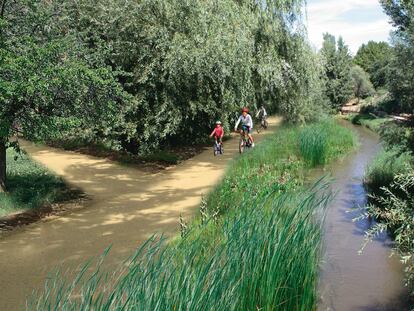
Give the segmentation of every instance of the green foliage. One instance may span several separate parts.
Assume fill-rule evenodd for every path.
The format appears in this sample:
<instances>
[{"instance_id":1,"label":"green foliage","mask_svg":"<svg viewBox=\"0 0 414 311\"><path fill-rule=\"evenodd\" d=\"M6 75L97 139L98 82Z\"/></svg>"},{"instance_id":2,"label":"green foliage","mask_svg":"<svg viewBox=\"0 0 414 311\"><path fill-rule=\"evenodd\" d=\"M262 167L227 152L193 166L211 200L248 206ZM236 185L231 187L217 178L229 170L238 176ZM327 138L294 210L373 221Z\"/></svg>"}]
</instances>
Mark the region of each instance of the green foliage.
<instances>
[{"instance_id":1,"label":"green foliage","mask_svg":"<svg viewBox=\"0 0 414 311\"><path fill-rule=\"evenodd\" d=\"M299 146L301 154L308 165L313 166L325 164L345 153L357 145L354 134L349 130L340 126L335 122L330 120L305 127L300 134L299 139Z\"/></svg>"},{"instance_id":2,"label":"green foliage","mask_svg":"<svg viewBox=\"0 0 414 311\"><path fill-rule=\"evenodd\" d=\"M367 232L366 239L367 242L380 233L386 231L390 232L394 237L396 242L394 251L400 255L401 261L405 264L406 284L410 286L411 292L414 293L414 220L413 216L414 206L414 176L413 169L395 176L391 184L383 189L383 196L372 195L371 199L374 203L368 206L367 212L365 216L370 216L381 221L376 224Z\"/></svg>"},{"instance_id":3,"label":"green foliage","mask_svg":"<svg viewBox=\"0 0 414 311\"><path fill-rule=\"evenodd\" d=\"M391 18L393 25L398 28L394 33L392 39L394 47L394 52L389 65L389 69L387 77L388 81L388 86L393 98L398 104L400 111L404 112L413 113L414 109L414 21L414 5L412 1L404 0L400 1L392 0L380 0L385 11Z\"/></svg>"},{"instance_id":4,"label":"green foliage","mask_svg":"<svg viewBox=\"0 0 414 311\"><path fill-rule=\"evenodd\" d=\"M39 208L46 204L58 202L66 198L68 193L64 182L59 178L52 174L40 165L32 161L27 155L19 154L12 150L8 150L7 155L7 160L10 164L7 171L8 177L8 193L0 193L0 217L5 216L12 213Z\"/></svg>"},{"instance_id":5,"label":"green foliage","mask_svg":"<svg viewBox=\"0 0 414 311\"><path fill-rule=\"evenodd\" d=\"M372 84L369 79L369 76L361 67L354 65L351 69L350 73L353 80L354 88L354 93L355 97L360 98L366 98L375 94L375 90Z\"/></svg>"},{"instance_id":6,"label":"green foliage","mask_svg":"<svg viewBox=\"0 0 414 311\"><path fill-rule=\"evenodd\" d=\"M321 192L323 184L316 185L310 192L302 188L306 166L300 156L299 139L301 128L284 127L257 147L243 155L233 162L224 179L202 204L200 208L201 216L189 224L183 223L183 238L177 238L171 243L166 245L157 239L151 239L136 252L129 264L117 272L108 274L100 267L92 270L92 278L85 267L73 283L65 283L66 277L59 275L46 285L44 293L36 294L28 310L42 310L50 304L61 310L84 310L92 308L98 310L126 308L169 310L173 309L210 310L248 310L252 309L311 310L316 309L317 297L318 264L320 257L321 224L317 215L330 197ZM340 141L339 133L330 131L329 135L334 135ZM337 157L343 154L344 150L335 152Z\"/></svg>"},{"instance_id":7,"label":"green foliage","mask_svg":"<svg viewBox=\"0 0 414 311\"><path fill-rule=\"evenodd\" d=\"M352 97L353 93L353 82L351 74L352 59L348 48L340 36L337 42L333 35L326 33L324 36L323 46L320 52L324 61L326 92L333 109L338 109Z\"/></svg>"},{"instance_id":8,"label":"green foliage","mask_svg":"<svg viewBox=\"0 0 414 311\"><path fill-rule=\"evenodd\" d=\"M411 29L412 30L414 18L414 3L409 0L379 0L384 9L386 14L390 16L394 27L398 27L397 28L399 32L404 32Z\"/></svg>"},{"instance_id":9,"label":"green foliage","mask_svg":"<svg viewBox=\"0 0 414 311\"><path fill-rule=\"evenodd\" d=\"M42 26L36 28L36 39L47 41L71 37L78 56L93 68L110 67L124 90L134 97L134 105L130 105L130 98L118 111L123 115L117 128L105 127L106 131L89 131L101 137L111 133L121 146L129 151L145 153L171 143L179 143L198 140L210 126L211 120L221 119L227 129L234 120L234 114L243 106L247 105L254 109L258 104L265 104L273 112L278 111L294 122L314 119L321 115L326 101L320 79L320 63L307 43L301 16L303 0L287 1L267 1L266 6L250 1L196 1L164 0L124 1L82 0L78 2L58 0L52 1L34 1L30 20L25 15L28 25L38 25L33 20L42 20ZM17 2L23 8L30 5L21 0Z\"/></svg>"},{"instance_id":10,"label":"green foliage","mask_svg":"<svg viewBox=\"0 0 414 311\"><path fill-rule=\"evenodd\" d=\"M126 133L126 128L123 116L134 101L120 86L111 68L102 66L98 68L92 67L82 53L82 47L77 41L75 37L69 35L61 38L49 38L45 33L47 26L47 20L45 12L40 9L42 2L36 1L2 1L0 29L0 93L0 143L8 148L8 138L19 132L28 138L33 139L47 135L56 136L59 132L59 128L55 121L70 118L77 118L81 127L89 127L92 132L103 135L110 133L114 135L119 131ZM6 164L0 162L0 186L4 189L5 179L3 174Z\"/></svg>"},{"instance_id":11,"label":"green foliage","mask_svg":"<svg viewBox=\"0 0 414 311\"><path fill-rule=\"evenodd\" d=\"M386 149L391 149L396 146L401 150L405 152L410 152L408 151L414 152L414 128L402 126L394 123L385 123L379 129L380 136L385 145Z\"/></svg>"},{"instance_id":12,"label":"green foliage","mask_svg":"<svg viewBox=\"0 0 414 311\"><path fill-rule=\"evenodd\" d=\"M383 118L379 117L374 116L376 115L370 114L351 114L348 116L348 120L352 122L353 124L357 125L361 125L366 127L373 131L378 133L383 126L393 121L392 118L386 117Z\"/></svg>"},{"instance_id":13,"label":"green foliage","mask_svg":"<svg viewBox=\"0 0 414 311\"><path fill-rule=\"evenodd\" d=\"M366 44L363 44L358 50L356 55L354 58L354 63L360 66L367 72L372 83L376 88L380 87L384 87L386 84L386 79L387 69L390 57L392 53L392 49L389 44L385 42L380 42L370 41Z\"/></svg>"},{"instance_id":14,"label":"green foliage","mask_svg":"<svg viewBox=\"0 0 414 311\"><path fill-rule=\"evenodd\" d=\"M57 121L62 119L77 118L76 126L87 125L92 131L115 132L121 121L122 113L120 113L124 108L123 102L127 97L115 80L111 71L105 68L91 69L86 63L68 55L68 42L56 41L40 46L25 42L26 49L18 54L3 51L3 64L0 68L0 73L3 78L0 84L0 96L2 103L0 110L0 119L7 125L3 133L6 138L18 130L30 139L38 136L55 135L59 129ZM69 122L64 123L68 126Z\"/></svg>"},{"instance_id":15,"label":"green foliage","mask_svg":"<svg viewBox=\"0 0 414 311\"><path fill-rule=\"evenodd\" d=\"M369 193L379 195L384 195L383 187L389 187L394 179L396 175L404 173L408 170L412 169L414 162L414 157L409 153L405 152L401 154L401 150L395 149L390 150L381 152L368 167L365 176L364 180L364 184Z\"/></svg>"}]
</instances>

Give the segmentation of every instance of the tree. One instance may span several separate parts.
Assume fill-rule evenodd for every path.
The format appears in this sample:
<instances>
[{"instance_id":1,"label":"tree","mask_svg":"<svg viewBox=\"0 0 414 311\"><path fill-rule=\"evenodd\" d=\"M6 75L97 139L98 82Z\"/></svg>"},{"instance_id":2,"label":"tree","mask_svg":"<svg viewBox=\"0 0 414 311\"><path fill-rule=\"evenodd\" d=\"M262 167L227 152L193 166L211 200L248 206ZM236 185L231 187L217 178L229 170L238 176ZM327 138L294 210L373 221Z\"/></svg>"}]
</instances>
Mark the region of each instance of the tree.
<instances>
[{"instance_id":1,"label":"tree","mask_svg":"<svg viewBox=\"0 0 414 311\"><path fill-rule=\"evenodd\" d=\"M381 3L386 13L390 16L392 24L396 29L393 35L394 52L390 62L387 76L389 89L394 100L397 104L401 112L414 113L414 3L409 0L381 0Z\"/></svg>"},{"instance_id":2,"label":"tree","mask_svg":"<svg viewBox=\"0 0 414 311\"><path fill-rule=\"evenodd\" d=\"M104 63L124 73L120 80L126 91L140 99L136 110L125 117L130 121L134 121L139 128L131 144L124 144L131 152L145 152L173 143L179 143L203 139L206 128L211 127L211 121L219 117L227 127L237 110L248 104L254 109L257 104L265 103L270 110L283 112L290 111L287 115L293 121L309 118L310 109L302 109L305 105L303 98L312 80L306 81L314 67L301 25L301 10L304 0L282 1L267 0L265 5L258 5L257 1L212 0L200 1L164 0L122 1L82 0L77 2L54 0L50 9L54 13L53 32L61 35L72 34L81 40L90 50L89 54L103 59ZM307 57L300 57L299 51L303 52Z\"/></svg>"},{"instance_id":3,"label":"tree","mask_svg":"<svg viewBox=\"0 0 414 311\"><path fill-rule=\"evenodd\" d=\"M413 26L414 12L414 3L410 0L380 0L380 4L381 3L385 12L391 19L393 26L396 27L398 32L403 33L412 31Z\"/></svg>"},{"instance_id":4,"label":"tree","mask_svg":"<svg viewBox=\"0 0 414 311\"><path fill-rule=\"evenodd\" d=\"M326 92L334 109L337 109L351 98L353 93L353 83L350 71L351 71L352 59L348 48L341 37L337 41L333 35L326 33L324 36L323 46L321 50L321 54L324 61L326 84Z\"/></svg>"},{"instance_id":5,"label":"tree","mask_svg":"<svg viewBox=\"0 0 414 311\"><path fill-rule=\"evenodd\" d=\"M75 44L70 38L43 42L32 35L24 35L30 27L38 27L32 24L27 24L28 18L25 10L18 12L14 2L10 2L10 8L4 0L1 7L2 17L0 21L0 64L0 191L6 191L6 149L11 146L17 146L8 139L18 133L30 138L46 128L49 131L56 131L56 119L75 116L86 123L93 124L98 123L101 130L112 131L120 120L128 97L117 82L112 71L107 68L94 69L89 67L87 63L78 57L80 47ZM7 13L14 9L9 19Z\"/></svg>"},{"instance_id":6,"label":"tree","mask_svg":"<svg viewBox=\"0 0 414 311\"><path fill-rule=\"evenodd\" d=\"M375 90L372 84L369 79L369 75L359 66L358 65L354 65L351 69L351 75L354 82L354 93L355 97L359 99L361 98L365 98L374 94Z\"/></svg>"},{"instance_id":7,"label":"tree","mask_svg":"<svg viewBox=\"0 0 414 311\"><path fill-rule=\"evenodd\" d=\"M133 100L124 111L123 121L127 126L122 125L118 136L112 132L115 143L128 151L135 153L144 153L173 144L196 142L205 138L205 132L213 120L220 118L226 128L233 122L234 114L243 106L248 105L253 109L264 102L269 110L282 112L291 122L305 121L320 115L325 99L320 78L321 74L320 58L313 53L307 41L302 19L304 0L268 0L261 2L250 0L213 0L197 1L163 0L121 1L88 0L71 1L59 0L15 0L6 3L14 5L13 11L19 14L8 14L8 22L19 27L9 27L8 32L14 32L6 37L22 38L28 35L36 46L43 46L47 43L70 40L72 46L71 59L80 61L88 68L94 71L103 68L112 71L114 77ZM79 122L77 116L58 117L66 123Z\"/></svg>"},{"instance_id":8,"label":"tree","mask_svg":"<svg viewBox=\"0 0 414 311\"><path fill-rule=\"evenodd\" d=\"M370 41L366 44L363 44L358 50L356 55L354 58L354 63L360 66L370 75L370 79L373 84L376 88L386 86L386 73L390 57L392 54L392 49L388 43L384 42L378 42Z\"/></svg>"}]
</instances>

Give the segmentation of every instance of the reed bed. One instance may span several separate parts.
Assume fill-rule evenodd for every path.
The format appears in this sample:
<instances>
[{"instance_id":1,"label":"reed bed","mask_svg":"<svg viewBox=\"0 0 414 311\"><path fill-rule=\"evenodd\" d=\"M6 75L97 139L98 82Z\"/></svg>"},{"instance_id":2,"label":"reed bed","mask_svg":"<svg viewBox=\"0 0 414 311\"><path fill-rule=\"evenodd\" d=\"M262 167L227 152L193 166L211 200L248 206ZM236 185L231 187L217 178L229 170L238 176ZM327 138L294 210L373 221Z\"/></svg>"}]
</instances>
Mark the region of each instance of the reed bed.
<instances>
[{"instance_id":1,"label":"reed bed","mask_svg":"<svg viewBox=\"0 0 414 311\"><path fill-rule=\"evenodd\" d=\"M171 248L167 247L164 239L153 238L140 248L130 261L127 267L113 274L102 272L98 265L92 272L85 266L79 276L73 283L65 284L62 280L46 285L46 292L30 305L29 309L36 310L241 310L296 310L313 310L316 300L315 289L318 270L320 243L320 224L314 216L316 207L325 205L328 196L317 196L315 190L295 197L284 195L275 197L271 194L244 205L235 213L223 220L219 243L206 254L203 241L205 230L210 231L208 223L197 230L196 236L191 236L191 241L185 238ZM58 277L54 280L65 279Z\"/></svg>"},{"instance_id":2,"label":"reed bed","mask_svg":"<svg viewBox=\"0 0 414 311\"><path fill-rule=\"evenodd\" d=\"M340 126L334 120L327 120L306 127L301 131L299 141L300 139L300 151L306 163L312 167L319 165L324 165L353 148L356 144L355 135L350 130Z\"/></svg>"}]
</instances>

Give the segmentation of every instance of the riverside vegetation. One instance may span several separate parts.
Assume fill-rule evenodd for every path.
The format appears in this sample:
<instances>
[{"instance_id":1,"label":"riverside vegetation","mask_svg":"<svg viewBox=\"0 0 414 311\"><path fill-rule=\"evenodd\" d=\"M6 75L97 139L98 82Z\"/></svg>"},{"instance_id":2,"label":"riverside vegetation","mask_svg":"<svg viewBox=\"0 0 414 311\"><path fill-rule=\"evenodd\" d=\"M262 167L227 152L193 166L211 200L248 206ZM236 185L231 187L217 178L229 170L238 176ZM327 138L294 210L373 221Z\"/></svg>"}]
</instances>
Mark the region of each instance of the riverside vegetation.
<instances>
[{"instance_id":1,"label":"riverside vegetation","mask_svg":"<svg viewBox=\"0 0 414 311\"><path fill-rule=\"evenodd\" d=\"M36 294L29 305L28 310L42 310L52 308L63 310L89 310L154 309L165 310L189 308L193 310L251 310L259 308L265 310L315 310L317 300L317 287L321 241L321 211L331 197L324 181L310 188L304 186L304 178L308 169L320 163L326 163L341 156L355 146L355 135L332 121L325 121L314 125L303 127L286 126L279 129L256 148L241 156L231 164L224 179L200 205L200 215L189 223L182 222L182 236L167 242L161 237L154 237L141 246L124 267L114 273L107 272L99 265L94 268L86 265L73 281L59 274L47 281L45 292ZM325 138L322 142L318 139L321 135Z\"/></svg>"}]
</instances>

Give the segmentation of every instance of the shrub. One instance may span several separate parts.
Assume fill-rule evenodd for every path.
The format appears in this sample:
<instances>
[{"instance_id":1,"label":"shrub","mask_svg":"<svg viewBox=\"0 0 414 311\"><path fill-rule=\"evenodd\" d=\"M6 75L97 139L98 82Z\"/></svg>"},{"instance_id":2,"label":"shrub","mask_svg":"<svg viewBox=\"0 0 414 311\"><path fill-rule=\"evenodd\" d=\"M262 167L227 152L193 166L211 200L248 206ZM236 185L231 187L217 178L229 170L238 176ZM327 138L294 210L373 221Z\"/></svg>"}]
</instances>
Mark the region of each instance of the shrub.
<instances>
[{"instance_id":1,"label":"shrub","mask_svg":"<svg viewBox=\"0 0 414 311\"><path fill-rule=\"evenodd\" d=\"M406 266L405 270L407 283L413 292L414 270L414 220L413 216L414 208L414 171L411 170L402 174L396 175L391 184L387 187L383 188L383 196L372 195L371 197L374 204L369 205L365 217L370 216L381 221L367 232L366 239L366 243L370 241L374 236L384 231L389 231L395 237L396 245L394 251L400 254L401 260Z\"/></svg>"},{"instance_id":2,"label":"shrub","mask_svg":"<svg viewBox=\"0 0 414 311\"><path fill-rule=\"evenodd\" d=\"M405 127L394 123L386 123L380 127L379 131L381 138L384 143L386 148L389 149L393 148L396 146L404 151L414 151L414 129L409 127Z\"/></svg>"},{"instance_id":3,"label":"shrub","mask_svg":"<svg viewBox=\"0 0 414 311\"><path fill-rule=\"evenodd\" d=\"M360 66L354 65L351 69L351 75L353 80L354 88L354 93L355 97L360 98L366 98L371 95L375 94L375 90L369 78L369 76Z\"/></svg>"},{"instance_id":4,"label":"shrub","mask_svg":"<svg viewBox=\"0 0 414 311\"><path fill-rule=\"evenodd\" d=\"M383 195L384 193L383 187L389 187L393 181L395 176L399 174L403 173L408 169L412 168L414 161L414 157L410 153L404 152L402 154L401 150L395 149L390 150L381 152L368 167L365 176L364 180L364 184L368 192L372 194L379 195Z\"/></svg>"}]
</instances>

